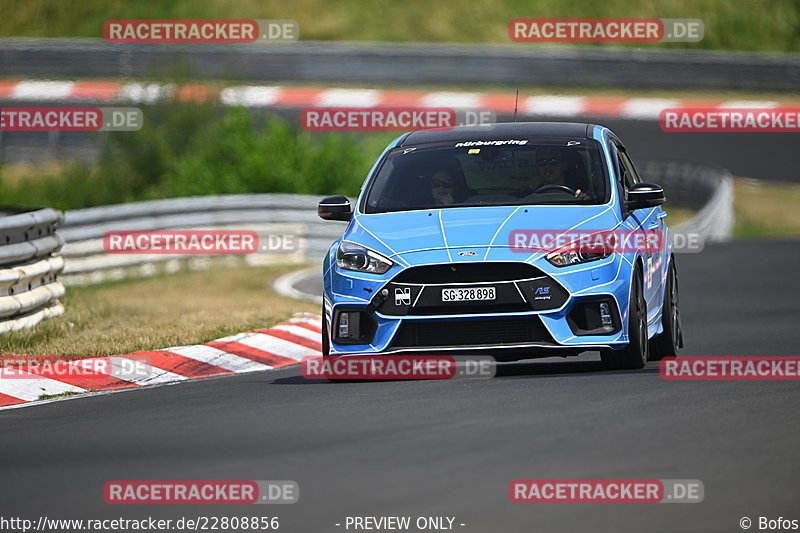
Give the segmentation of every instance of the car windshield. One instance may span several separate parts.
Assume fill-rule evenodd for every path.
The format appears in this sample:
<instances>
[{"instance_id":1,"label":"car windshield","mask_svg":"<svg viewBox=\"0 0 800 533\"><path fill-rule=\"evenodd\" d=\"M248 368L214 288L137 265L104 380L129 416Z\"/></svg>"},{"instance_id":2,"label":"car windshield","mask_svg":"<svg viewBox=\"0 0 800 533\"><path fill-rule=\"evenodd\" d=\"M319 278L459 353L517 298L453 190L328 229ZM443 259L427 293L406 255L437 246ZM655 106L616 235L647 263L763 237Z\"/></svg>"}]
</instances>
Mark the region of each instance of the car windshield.
<instances>
[{"instance_id":1,"label":"car windshield","mask_svg":"<svg viewBox=\"0 0 800 533\"><path fill-rule=\"evenodd\" d=\"M467 141L455 143L443 143L414 147L399 147L388 153L378 172L369 185L362 207L363 213L374 213L451 207L559 204L598 204L607 202L609 193L602 158L596 141L584 139L559 139L550 141L532 140Z\"/></svg>"}]
</instances>

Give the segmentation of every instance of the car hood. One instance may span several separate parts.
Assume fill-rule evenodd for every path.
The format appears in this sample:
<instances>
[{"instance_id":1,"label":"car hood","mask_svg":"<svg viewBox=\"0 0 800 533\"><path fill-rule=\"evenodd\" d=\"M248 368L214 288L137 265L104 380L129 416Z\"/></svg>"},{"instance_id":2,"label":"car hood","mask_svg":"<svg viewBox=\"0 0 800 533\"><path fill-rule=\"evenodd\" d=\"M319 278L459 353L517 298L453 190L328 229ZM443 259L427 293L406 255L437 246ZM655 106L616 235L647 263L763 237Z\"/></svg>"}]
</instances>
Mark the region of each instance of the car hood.
<instances>
[{"instance_id":1,"label":"car hood","mask_svg":"<svg viewBox=\"0 0 800 533\"><path fill-rule=\"evenodd\" d=\"M389 257L399 257L410 264L450 261L489 260L521 260L532 254L521 254L511 249L509 239L514 230L535 230L562 231L582 229L595 230L614 228L620 223L613 209L607 205L593 206L554 206L508 206L441 209L358 215L344 238L367 246Z\"/></svg>"}]
</instances>

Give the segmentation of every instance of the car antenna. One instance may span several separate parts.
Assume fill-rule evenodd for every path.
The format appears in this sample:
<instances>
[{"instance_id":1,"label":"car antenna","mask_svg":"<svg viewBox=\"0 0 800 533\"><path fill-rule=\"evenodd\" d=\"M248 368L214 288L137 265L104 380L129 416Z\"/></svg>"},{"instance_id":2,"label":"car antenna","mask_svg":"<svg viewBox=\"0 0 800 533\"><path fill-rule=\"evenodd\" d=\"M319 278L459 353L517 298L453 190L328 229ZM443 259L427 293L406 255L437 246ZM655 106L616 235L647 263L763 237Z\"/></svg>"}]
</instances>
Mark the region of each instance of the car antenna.
<instances>
[{"instance_id":1,"label":"car antenna","mask_svg":"<svg viewBox=\"0 0 800 533\"><path fill-rule=\"evenodd\" d=\"M514 120L512 120L516 123L517 112L518 108L518 103L519 91L517 88L516 92L515 103L514 116Z\"/></svg>"}]
</instances>

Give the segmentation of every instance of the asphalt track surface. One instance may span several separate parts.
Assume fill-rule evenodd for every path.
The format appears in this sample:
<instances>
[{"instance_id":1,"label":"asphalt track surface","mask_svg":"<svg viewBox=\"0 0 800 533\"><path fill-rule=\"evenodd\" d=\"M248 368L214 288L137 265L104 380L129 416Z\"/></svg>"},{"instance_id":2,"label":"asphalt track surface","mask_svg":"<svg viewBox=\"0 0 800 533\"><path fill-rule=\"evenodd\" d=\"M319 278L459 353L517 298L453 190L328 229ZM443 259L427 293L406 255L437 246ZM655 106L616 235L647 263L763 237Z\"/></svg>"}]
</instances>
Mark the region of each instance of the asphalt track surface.
<instances>
[{"instance_id":1,"label":"asphalt track surface","mask_svg":"<svg viewBox=\"0 0 800 533\"><path fill-rule=\"evenodd\" d=\"M738 531L740 517L800 518L800 433L797 428L800 388L797 382L678 382L662 380L654 362L641 371L603 371L595 354L586 354L580 359L552 359L501 366L498 377L488 380L408 381L335 384L304 380L294 368L70 400L0 412L2 430L0 516L75 518L238 516L279 516L283 532L336 532L347 515L456 516L457 532L617 532ZM744 242L708 246L702 253L678 256L686 355L797 355L797 324L800 317L795 280L800 267L800 248L796 241ZM290 479L300 484L300 501L293 505L225 506L107 505L100 492L105 481L116 479ZM508 483L519 478L613 478L700 479L705 485L705 501L693 504L512 504L507 497Z\"/></svg>"}]
</instances>

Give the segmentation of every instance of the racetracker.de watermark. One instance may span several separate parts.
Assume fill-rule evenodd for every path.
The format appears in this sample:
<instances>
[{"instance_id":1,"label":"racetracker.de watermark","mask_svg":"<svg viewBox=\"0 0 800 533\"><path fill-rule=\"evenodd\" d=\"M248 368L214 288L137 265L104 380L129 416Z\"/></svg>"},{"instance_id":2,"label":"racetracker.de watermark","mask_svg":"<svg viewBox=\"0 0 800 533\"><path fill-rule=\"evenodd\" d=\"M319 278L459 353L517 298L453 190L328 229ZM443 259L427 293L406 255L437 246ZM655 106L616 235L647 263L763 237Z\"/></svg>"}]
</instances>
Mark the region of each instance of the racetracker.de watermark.
<instances>
[{"instance_id":1,"label":"racetracker.de watermark","mask_svg":"<svg viewBox=\"0 0 800 533\"><path fill-rule=\"evenodd\" d=\"M519 253L558 252L591 253L634 253L638 251L651 253L664 250L664 232L660 230L575 230L567 231L555 229L551 230L537 230L514 230L509 233L509 246L511 251Z\"/></svg>"},{"instance_id":2,"label":"racetracker.de watermark","mask_svg":"<svg viewBox=\"0 0 800 533\"><path fill-rule=\"evenodd\" d=\"M275 481L255 480L112 480L103 485L103 498L107 504L293 504L299 500L299 486L297 482L288 480Z\"/></svg>"},{"instance_id":3,"label":"racetracker.de watermark","mask_svg":"<svg viewBox=\"0 0 800 533\"><path fill-rule=\"evenodd\" d=\"M512 230L508 237L508 245L511 251L517 253L548 253L552 252L567 253L607 254L616 253L653 253L665 251L668 243L672 243L672 250L677 253L694 253L702 251L704 244L702 235L695 233L672 232L668 234L660 229L646 230L638 229L592 230L534 229L529 230ZM665 237L669 234L669 240Z\"/></svg>"},{"instance_id":4,"label":"racetracker.de watermark","mask_svg":"<svg viewBox=\"0 0 800 533\"><path fill-rule=\"evenodd\" d=\"M800 132L800 108L669 108L661 111L659 121L661 129L666 132Z\"/></svg>"},{"instance_id":5,"label":"racetracker.de watermark","mask_svg":"<svg viewBox=\"0 0 800 533\"><path fill-rule=\"evenodd\" d=\"M152 366L152 358L145 354L131 354L123 357L49 356L22 355L16 356L0 356L0 379L33 380L44 378L69 381L89 385L93 382L105 382L111 378L134 382L145 381L164 372Z\"/></svg>"},{"instance_id":6,"label":"racetracker.de watermark","mask_svg":"<svg viewBox=\"0 0 800 533\"><path fill-rule=\"evenodd\" d=\"M407 107L308 107L301 111L300 119L302 128L309 131L404 131L430 129L449 129L458 126L475 126L493 124L496 120L495 111L479 109L459 110L451 108Z\"/></svg>"},{"instance_id":7,"label":"racetracker.de watermark","mask_svg":"<svg viewBox=\"0 0 800 533\"><path fill-rule=\"evenodd\" d=\"M490 356L408 355L381 355L377 356L366 355L362 356L318 356L306 357L301 360L301 374L305 379L378 380L478 378L488 379L494 377L496 370L496 361Z\"/></svg>"},{"instance_id":8,"label":"racetracker.de watermark","mask_svg":"<svg viewBox=\"0 0 800 533\"><path fill-rule=\"evenodd\" d=\"M70 107L5 107L0 109L0 131L32 132L37 131L137 131L142 128L144 120L141 109L130 107L104 107L100 108Z\"/></svg>"},{"instance_id":9,"label":"racetracker.de watermark","mask_svg":"<svg viewBox=\"0 0 800 533\"><path fill-rule=\"evenodd\" d=\"M763 380L767 381L780 380L800 380L800 357L778 357L774 356L754 357L724 357L703 356L699 357L668 357L661 360L659 364L659 373L662 378L668 380Z\"/></svg>"},{"instance_id":10,"label":"racetracker.de watermark","mask_svg":"<svg viewBox=\"0 0 800 533\"><path fill-rule=\"evenodd\" d=\"M700 503L704 497L704 486L702 481L693 479L687 480L628 479L517 479L508 484L508 498L515 503Z\"/></svg>"},{"instance_id":11,"label":"racetracker.de watermark","mask_svg":"<svg viewBox=\"0 0 800 533\"><path fill-rule=\"evenodd\" d=\"M110 231L105 233L103 240L104 252L111 254L205 254L209 255L222 254L287 253L298 251L299 236L291 234L263 233L251 230L152 230L150 231Z\"/></svg>"},{"instance_id":12,"label":"racetracker.de watermark","mask_svg":"<svg viewBox=\"0 0 800 533\"><path fill-rule=\"evenodd\" d=\"M509 22L508 29L510 40L518 42L637 42L641 43L670 42L697 42L703 39L704 31L703 21L698 19L634 18L531 18L529 19L514 19Z\"/></svg>"},{"instance_id":13,"label":"racetracker.de watermark","mask_svg":"<svg viewBox=\"0 0 800 533\"><path fill-rule=\"evenodd\" d=\"M266 43L278 41L296 41L299 37L299 25L295 20L209 19L205 20L167 19L153 20L137 19L106 20L103 29L103 36L106 41L114 43L192 43L225 44Z\"/></svg>"}]
</instances>

